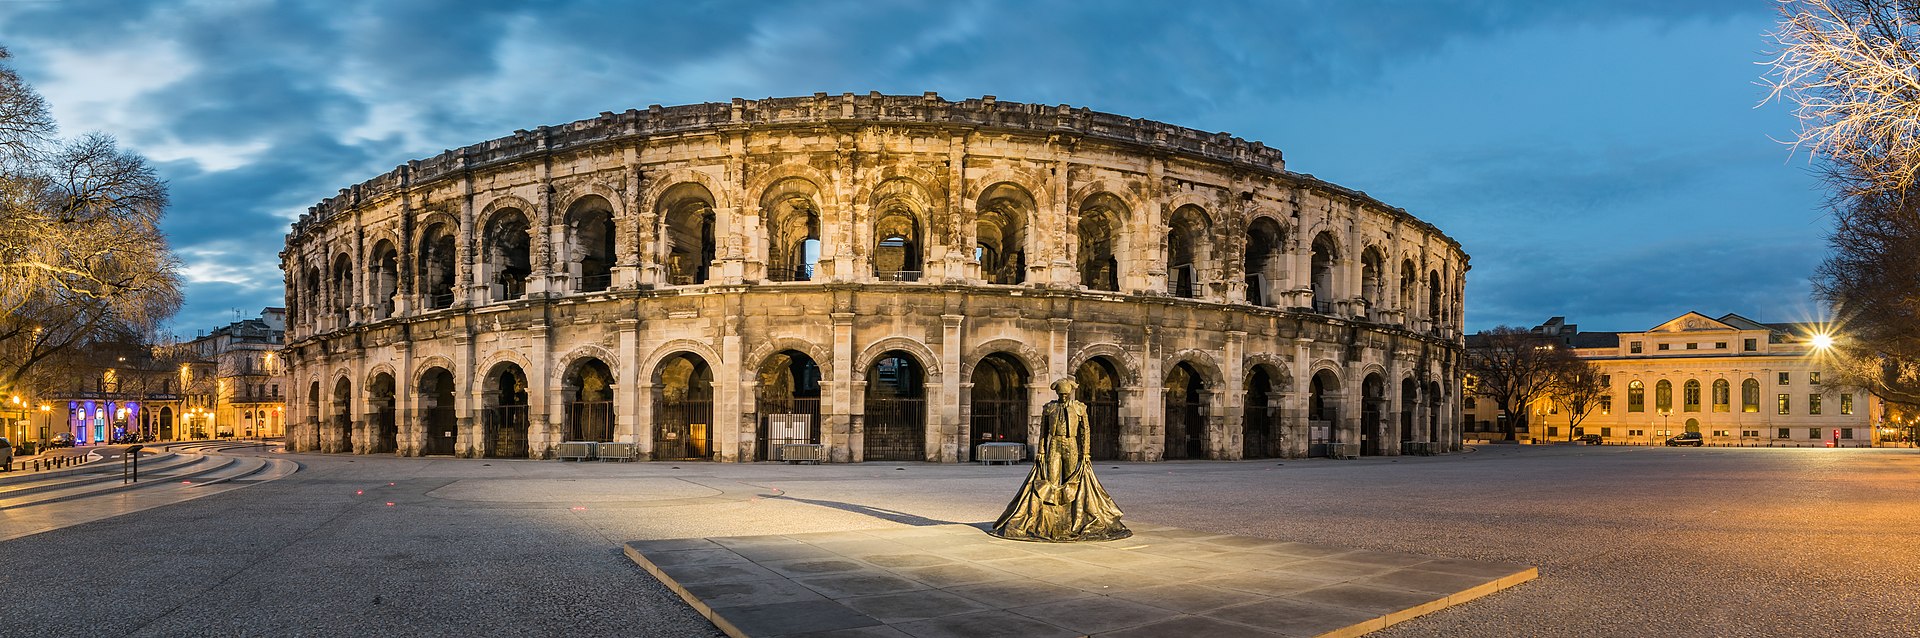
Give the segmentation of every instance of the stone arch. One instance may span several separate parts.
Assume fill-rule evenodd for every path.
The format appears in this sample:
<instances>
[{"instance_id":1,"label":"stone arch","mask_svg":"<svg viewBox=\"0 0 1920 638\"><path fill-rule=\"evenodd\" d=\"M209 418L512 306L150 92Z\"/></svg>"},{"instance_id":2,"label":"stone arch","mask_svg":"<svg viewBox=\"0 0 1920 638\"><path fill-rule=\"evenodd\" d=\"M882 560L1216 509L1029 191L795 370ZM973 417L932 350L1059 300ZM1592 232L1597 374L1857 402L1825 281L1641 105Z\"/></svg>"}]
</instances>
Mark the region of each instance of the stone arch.
<instances>
[{"instance_id":1,"label":"stone arch","mask_svg":"<svg viewBox=\"0 0 1920 638\"><path fill-rule=\"evenodd\" d=\"M665 186L652 206L653 216L651 232L656 239L650 249L665 267L669 284L686 285L708 283L713 274L709 268L719 255L721 227L718 211L718 199L713 190L698 182L680 182Z\"/></svg>"},{"instance_id":2,"label":"stone arch","mask_svg":"<svg viewBox=\"0 0 1920 638\"><path fill-rule=\"evenodd\" d=\"M944 202L935 198L934 191L924 184L907 177L894 177L877 183L866 198L869 202L868 219L864 225L866 238L860 244L866 250L876 276L899 279L901 273L921 273L932 256L933 238L941 234L934 227L934 221L941 216Z\"/></svg>"},{"instance_id":3,"label":"stone arch","mask_svg":"<svg viewBox=\"0 0 1920 638\"><path fill-rule=\"evenodd\" d=\"M1111 196L1118 200L1129 214L1129 218L1121 220L1125 224L1130 224L1132 215L1143 209L1143 199L1135 190L1123 184L1119 184L1105 178L1096 178L1079 184L1068 193L1068 202L1074 215L1078 215L1086 202L1102 194Z\"/></svg>"},{"instance_id":4,"label":"stone arch","mask_svg":"<svg viewBox=\"0 0 1920 638\"><path fill-rule=\"evenodd\" d=\"M972 217L966 221L971 229L967 236L979 261L982 279L999 284L1025 283L1027 255L1040 252L1035 228L1046 228L1041 219L1044 209L1031 190L1014 181L998 181L987 185L972 201Z\"/></svg>"},{"instance_id":5,"label":"stone arch","mask_svg":"<svg viewBox=\"0 0 1920 638\"><path fill-rule=\"evenodd\" d=\"M1383 381L1389 376L1383 364L1375 362L1368 362L1363 364L1359 375L1363 378L1369 375L1379 375Z\"/></svg>"},{"instance_id":6,"label":"stone arch","mask_svg":"<svg viewBox=\"0 0 1920 638\"><path fill-rule=\"evenodd\" d=\"M975 367L986 357L995 354L1007 354L1020 362L1037 385L1045 385L1053 379L1052 372L1048 368L1048 358L1046 354L1022 340L1006 338L988 340L977 344L963 355L960 369L961 379L971 379Z\"/></svg>"},{"instance_id":7,"label":"stone arch","mask_svg":"<svg viewBox=\"0 0 1920 638\"><path fill-rule=\"evenodd\" d=\"M852 373L854 382L865 381L866 372L884 353L895 350L906 352L917 359L926 372L926 383L930 386L939 378L942 372L938 366L940 361L938 355L921 341L909 337L896 335L883 338L870 343L856 356Z\"/></svg>"},{"instance_id":8,"label":"stone arch","mask_svg":"<svg viewBox=\"0 0 1920 638\"><path fill-rule=\"evenodd\" d=\"M854 193L855 200L865 200L877 205L889 195L889 191L900 188L895 184L904 182L910 186L910 190L920 195L930 211L935 207L943 207L947 200L945 183L930 171L916 166L889 165L879 168L868 183Z\"/></svg>"},{"instance_id":9,"label":"stone arch","mask_svg":"<svg viewBox=\"0 0 1920 638\"><path fill-rule=\"evenodd\" d=\"M1168 370L1181 363L1187 363L1200 375L1204 384L1211 389L1223 389L1225 382L1221 364L1211 352L1201 349L1181 349L1165 357L1163 361L1162 370Z\"/></svg>"},{"instance_id":10,"label":"stone arch","mask_svg":"<svg viewBox=\"0 0 1920 638\"><path fill-rule=\"evenodd\" d=\"M444 355L433 355L423 359L415 365L410 377L410 382L414 388L418 388L424 383L426 374L434 368L440 368L450 372L456 369L452 360ZM457 388L460 380L456 377L455 382Z\"/></svg>"},{"instance_id":11,"label":"stone arch","mask_svg":"<svg viewBox=\"0 0 1920 638\"><path fill-rule=\"evenodd\" d=\"M489 353L480 359L479 363L472 368L483 378L490 375L494 369L499 363L506 362L516 364L523 372L530 372L532 368L529 358L519 351L511 349L501 349Z\"/></svg>"},{"instance_id":12,"label":"stone arch","mask_svg":"<svg viewBox=\"0 0 1920 638\"><path fill-rule=\"evenodd\" d=\"M388 363L383 362L372 365L368 368L360 384L363 387L371 386L376 378L382 374L386 374L393 378L397 384L401 376L395 372L395 367Z\"/></svg>"},{"instance_id":13,"label":"stone arch","mask_svg":"<svg viewBox=\"0 0 1920 638\"><path fill-rule=\"evenodd\" d=\"M831 351L804 339L789 337L781 337L761 342L744 359L752 365L751 370L757 370L765 366L771 357L788 350L799 352L811 358L819 369L823 380L833 380L832 369Z\"/></svg>"},{"instance_id":14,"label":"stone arch","mask_svg":"<svg viewBox=\"0 0 1920 638\"><path fill-rule=\"evenodd\" d=\"M764 258L768 278L775 281L806 281L814 278L826 237L822 195L819 184L803 177L787 176L770 183L757 197L757 213L764 235ZM813 254L808 256L810 242Z\"/></svg>"},{"instance_id":15,"label":"stone arch","mask_svg":"<svg viewBox=\"0 0 1920 638\"><path fill-rule=\"evenodd\" d=\"M1291 372L1291 363L1289 359L1282 355L1264 352L1255 352L1244 355L1242 369L1249 371L1257 367L1264 367L1269 368L1269 375L1278 380L1283 380L1287 383L1289 391L1293 380Z\"/></svg>"},{"instance_id":16,"label":"stone arch","mask_svg":"<svg viewBox=\"0 0 1920 638\"><path fill-rule=\"evenodd\" d=\"M1308 374L1309 379L1316 376L1321 372L1331 372L1337 387L1343 391L1350 385L1344 373L1344 367L1332 359L1319 359L1314 361L1309 365Z\"/></svg>"},{"instance_id":17,"label":"stone arch","mask_svg":"<svg viewBox=\"0 0 1920 638\"><path fill-rule=\"evenodd\" d=\"M675 339L663 343L651 350L649 354L640 361L642 374L651 376L665 360L681 352L691 353L701 358L709 366L717 370L725 362L719 351L707 343L690 339ZM611 361L603 361L611 367Z\"/></svg>"},{"instance_id":18,"label":"stone arch","mask_svg":"<svg viewBox=\"0 0 1920 638\"><path fill-rule=\"evenodd\" d=\"M766 192L778 183L787 179L798 179L812 184L817 192L826 192L826 186L834 183L831 176L803 162L793 161L766 168L755 172L749 178L745 188L745 193L749 194L757 201L762 200ZM825 207L828 202L815 202Z\"/></svg>"},{"instance_id":19,"label":"stone arch","mask_svg":"<svg viewBox=\"0 0 1920 638\"><path fill-rule=\"evenodd\" d=\"M607 201L615 218L622 217L628 213L622 209L624 197L620 188L598 181L590 180L570 184L554 199L556 203L555 210L564 211L571 211L584 199L591 196L597 196Z\"/></svg>"},{"instance_id":20,"label":"stone arch","mask_svg":"<svg viewBox=\"0 0 1920 638\"><path fill-rule=\"evenodd\" d=\"M976 173L970 166L965 190L961 199L966 202L977 202L995 187L1004 184L1016 186L1030 195L1039 211L1053 211L1058 203L1053 200L1053 191L1045 186L1048 182L1048 177L1041 171L1010 167L997 167Z\"/></svg>"},{"instance_id":21,"label":"stone arch","mask_svg":"<svg viewBox=\"0 0 1920 638\"><path fill-rule=\"evenodd\" d=\"M477 232L482 232L494 216L506 210L517 210L526 217L530 225L539 225L536 216L536 207L529 201L516 195L508 194L502 194L491 199L480 209L474 220L474 227Z\"/></svg>"},{"instance_id":22,"label":"stone arch","mask_svg":"<svg viewBox=\"0 0 1920 638\"><path fill-rule=\"evenodd\" d=\"M560 387L579 364L590 359L599 361L608 367L611 382L617 384L622 381L618 378L620 368L618 355L614 351L599 344L588 343L576 346L554 361L557 365L552 368L557 373L553 387Z\"/></svg>"},{"instance_id":23,"label":"stone arch","mask_svg":"<svg viewBox=\"0 0 1920 638\"><path fill-rule=\"evenodd\" d=\"M1123 387L1138 387L1141 373L1138 363L1123 346L1112 343L1096 343L1083 346L1069 360L1067 370L1077 371L1087 361L1097 357L1103 357L1113 364ZM1049 385L1053 379L1048 379Z\"/></svg>"}]
</instances>

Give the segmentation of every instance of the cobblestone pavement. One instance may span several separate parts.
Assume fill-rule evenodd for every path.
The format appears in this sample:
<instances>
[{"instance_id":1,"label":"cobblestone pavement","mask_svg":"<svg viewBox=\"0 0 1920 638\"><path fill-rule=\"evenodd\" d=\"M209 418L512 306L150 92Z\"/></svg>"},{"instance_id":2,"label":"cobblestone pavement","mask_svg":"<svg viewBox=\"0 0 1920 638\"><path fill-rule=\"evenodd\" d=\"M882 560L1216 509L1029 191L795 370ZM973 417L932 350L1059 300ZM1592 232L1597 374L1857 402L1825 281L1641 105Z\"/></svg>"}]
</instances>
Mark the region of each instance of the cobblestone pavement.
<instances>
[{"instance_id":1,"label":"cobblestone pavement","mask_svg":"<svg viewBox=\"0 0 1920 638\"><path fill-rule=\"evenodd\" d=\"M632 540L846 530L992 520L1026 475L1025 466L879 464L803 466L672 463L619 464L285 455L307 466L291 477L230 492L0 543L1 635L717 635L712 627L623 555L620 544ZM1379 550L1539 565L1539 580L1385 630L1384 636L1896 635L1920 625L1911 592L1920 590L1920 455L1908 450L1698 449L1485 446L1471 453L1438 457L1098 465L1101 477L1131 520L1208 531Z\"/></svg>"}]
</instances>

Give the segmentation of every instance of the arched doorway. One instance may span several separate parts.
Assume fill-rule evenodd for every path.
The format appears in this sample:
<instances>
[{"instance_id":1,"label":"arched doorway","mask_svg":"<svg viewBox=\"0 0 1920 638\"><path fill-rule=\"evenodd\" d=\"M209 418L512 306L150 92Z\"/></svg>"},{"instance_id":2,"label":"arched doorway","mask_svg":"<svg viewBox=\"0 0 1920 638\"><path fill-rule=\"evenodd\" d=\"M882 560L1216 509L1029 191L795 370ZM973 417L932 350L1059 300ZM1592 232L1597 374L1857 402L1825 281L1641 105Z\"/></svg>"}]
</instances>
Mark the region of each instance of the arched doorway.
<instances>
[{"instance_id":1,"label":"arched doorway","mask_svg":"<svg viewBox=\"0 0 1920 638\"><path fill-rule=\"evenodd\" d=\"M428 370L422 377L420 392L424 414L425 441L421 454L426 455L455 455L457 439L457 426L455 408L455 385L452 373L443 368L434 367Z\"/></svg>"},{"instance_id":2,"label":"arched doorway","mask_svg":"<svg viewBox=\"0 0 1920 638\"><path fill-rule=\"evenodd\" d=\"M1124 252L1121 233L1128 215L1125 205L1116 197L1106 192L1090 196L1080 207L1077 229L1078 249L1075 265L1081 279L1081 285L1091 290L1119 291L1120 267L1116 256Z\"/></svg>"},{"instance_id":3,"label":"arched doorway","mask_svg":"<svg viewBox=\"0 0 1920 638\"><path fill-rule=\"evenodd\" d=\"M392 375L382 373L375 376L369 386L369 400L370 417L369 432L371 440L367 442L367 453L391 453L397 449L398 432L395 407L395 383ZM263 411L262 420L266 416Z\"/></svg>"},{"instance_id":4,"label":"arched doorway","mask_svg":"<svg viewBox=\"0 0 1920 638\"><path fill-rule=\"evenodd\" d=\"M612 269L616 260L615 230L611 203L597 195L589 195L573 203L570 207L567 217L568 226L567 247L570 256L569 273L575 282L573 290L581 292L605 291L610 287Z\"/></svg>"},{"instance_id":5,"label":"arched doorway","mask_svg":"<svg viewBox=\"0 0 1920 638\"><path fill-rule=\"evenodd\" d=\"M307 407L305 417L309 425L302 434L300 443L294 447L295 451L320 451L321 430L326 419L321 410L321 386L319 380L311 381L307 397ZM190 440L195 438L194 410L189 406L183 425L184 437Z\"/></svg>"},{"instance_id":6,"label":"arched doorway","mask_svg":"<svg viewBox=\"0 0 1920 638\"><path fill-rule=\"evenodd\" d=\"M1339 379L1330 371L1322 370L1314 374L1310 381L1308 401L1309 441L1308 456L1331 456L1333 452L1332 446L1341 443L1338 430L1338 410L1340 387Z\"/></svg>"},{"instance_id":7,"label":"arched doorway","mask_svg":"<svg viewBox=\"0 0 1920 638\"><path fill-rule=\"evenodd\" d=\"M1088 435L1091 439L1089 449L1092 460L1101 461L1119 460L1121 456L1120 433L1121 382L1114 365L1104 357L1094 357L1083 363L1075 372L1075 379L1078 385L1077 398L1088 406Z\"/></svg>"},{"instance_id":8,"label":"arched doorway","mask_svg":"<svg viewBox=\"0 0 1920 638\"><path fill-rule=\"evenodd\" d=\"M350 382L345 378L337 379L332 396L332 415L330 421L330 426L332 433L331 441L322 441L325 446L324 452L353 452L350 404L351 400Z\"/></svg>"},{"instance_id":9,"label":"arched doorway","mask_svg":"<svg viewBox=\"0 0 1920 638\"><path fill-rule=\"evenodd\" d=\"M562 435L563 441L611 442L613 431L613 378L609 367L599 359L587 358L573 364L565 377L563 388L567 401L566 428Z\"/></svg>"},{"instance_id":10,"label":"arched doorway","mask_svg":"<svg viewBox=\"0 0 1920 638\"><path fill-rule=\"evenodd\" d=\"M1440 441L1440 421L1443 404L1443 395L1441 385L1437 382L1430 382L1428 386L1427 401L1427 422L1424 431L1425 441Z\"/></svg>"},{"instance_id":11,"label":"arched doorway","mask_svg":"<svg viewBox=\"0 0 1920 638\"><path fill-rule=\"evenodd\" d=\"M164 441L170 441L175 439L174 415L171 406L165 406L160 409L159 414L159 440Z\"/></svg>"},{"instance_id":12,"label":"arched doorway","mask_svg":"<svg viewBox=\"0 0 1920 638\"><path fill-rule=\"evenodd\" d=\"M1204 458L1206 408L1202 393L1203 384L1199 375L1187 362L1180 362L1168 373L1163 387L1164 405L1164 444L1163 459L1170 460Z\"/></svg>"},{"instance_id":13,"label":"arched doorway","mask_svg":"<svg viewBox=\"0 0 1920 638\"><path fill-rule=\"evenodd\" d=\"M507 209L495 213L486 224L482 239L482 265L485 277L481 280L489 286L489 301L501 301L519 299L525 295L528 279L532 274L530 225L526 215L517 209Z\"/></svg>"},{"instance_id":14,"label":"arched doorway","mask_svg":"<svg viewBox=\"0 0 1920 638\"><path fill-rule=\"evenodd\" d=\"M1169 229L1166 236L1167 292L1173 296L1187 298L1197 297L1201 291L1200 275L1208 269L1207 257L1210 248L1207 244L1211 224L1199 206L1187 205L1176 209L1168 223Z\"/></svg>"},{"instance_id":15,"label":"arched doorway","mask_svg":"<svg viewBox=\"0 0 1920 638\"><path fill-rule=\"evenodd\" d=\"M1701 432L1701 428L1698 419L1694 418L1689 418L1685 423L1685 432L1690 433L1697 434Z\"/></svg>"},{"instance_id":16,"label":"arched doorway","mask_svg":"<svg viewBox=\"0 0 1920 638\"><path fill-rule=\"evenodd\" d=\"M1028 443L1030 423L1029 414L1029 375L1019 360L1005 353L994 353L984 358L974 367L972 375L970 426L974 443Z\"/></svg>"},{"instance_id":17,"label":"arched doorway","mask_svg":"<svg viewBox=\"0 0 1920 638\"><path fill-rule=\"evenodd\" d=\"M1281 403L1275 377L1269 373L1269 367L1264 365L1255 367L1246 382L1246 394L1242 426L1243 458L1252 459L1277 457L1282 455L1281 419L1280 415Z\"/></svg>"},{"instance_id":18,"label":"arched doorway","mask_svg":"<svg viewBox=\"0 0 1920 638\"><path fill-rule=\"evenodd\" d=\"M661 221L660 234L668 283L672 285L689 285L705 283L708 279L710 266L716 256L715 227L716 219L714 197L703 185L689 182L675 185L661 195L656 213Z\"/></svg>"},{"instance_id":19,"label":"arched doorway","mask_svg":"<svg viewBox=\"0 0 1920 638\"><path fill-rule=\"evenodd\" d=\"M1340 258L1339 243L1331 233L1323 232L1315 238L1311 245L1309 282L1312 292L1313 311L1324 314L1332 312L1332 305L1337 296L1335 270Z\"/></svg>"},{"instance_id":20,"label":"arched doorway","mask_svg":"<svg viewBox=\"0 0 1920 638\"><path fill-rule=\"evenodd\" d=\"M1027 230L1028 220L1037 208L1030 193L1020 186L1009 183L998 183L986 189L979 199L976 217L976 259L980 264L982 278L994 284L1019 284L1025 281Z\"/></svg>"},{"instance_id":21,"label":"arched doorway","mask_svg":"<svg viewBox=\"0 0 1920 638\"><path fill-rule=\"evenodd\" d=\"M1275 305L1274 292L1286 283L1285 271L1286 257L1284 251L1285 236L1278 223L1269 217L1260 217L1249 226L1243 258L1243 268L1246 280L1245 298L1247 302L1256 305L1270 306Z\"/></svg>"},{"instance_id":22,"label":"arched doorway","mask_svg":"<svg viewBox=\"0 0 1920 638\"><path fill-rule=\"evenodd\" d=\"M1406 378L1401 385L1401 397L1399 417L1400 437L1403 453L1408 449L1407 443L1422 440L1416 436L1415 412L1419 402L1418 383L1411 378Z\"/></svg>"},{"instance_id":23,"label":"arched doorway","mask_svg":"<svg viewBox=\"0 0 1920 638\"><path fill-rule=\"evenodd\" d=\"M1360 454L1365 455L1379 455L1383 453L1382 445L1386 441L1385 430L1386 422L1384 416L1386 400L1384 378L1377 373L1366 375L1362 384L1363 398L1362 409Z\"/></svg>"},{"instance_id":24,"label":"arched doorway","mask_svg":"<svg viewBox=\"0 0 1920 638\"><path fill-rule=\"evenodd\" d=\"M770 460L784 460L780 447L789 444L820 444L821 372L816 361L806 354L793 350L786 350L769 357L758 370L758 392L756 406L759 448L756 452L758 458Z\"/></svg>"},{"instance_id":25,"label":"arched doorway","mask_svg":"<svg viewBox=\"0 0 1920 638\"><path fill-rule=\"evenodd\" d=\"M713 394L711 369L703 359L691 353L679 353L662 363L655 374L654 442L653 457L658 460L710 460L713 454L712 423Z\"/></svg>"},{"instance_id":26,"label":"arched doorway","mask_svg":"<svg viewBox=\"0 0 1920 638\"><path fill-rule=\"evenodd\" d=\"M820 226L817 188L811 182L797 178L785 178L769 188L760 201L762 221L767 233L767 279L771 281L809 281L815 277L820 253Z\"/></svg>"},{"instance_id":27,"label":"arched doorway","mask_svg":"<svg viewBox=\"0 0 1920 638\"><path fill-rule=\"evenodd\" d=\"M871 461L925 461L925 375L921 364L909 354L901 351L890 351L883 354L868 369L866 379L864 429L864 459Z\"/></svg>"},{"instance_id":28,"label":"arched doorway","mask_svg":"<svg viewBox=\"0 0 1920 638\"><path fill-rule=\"evenodd\" d=\"M528 457L529 409L527 376L517 364L504 362L496 365L486 378L482 393L483 399L483 456L490 458L524 458Z\"/></svg>"}]
</instances>

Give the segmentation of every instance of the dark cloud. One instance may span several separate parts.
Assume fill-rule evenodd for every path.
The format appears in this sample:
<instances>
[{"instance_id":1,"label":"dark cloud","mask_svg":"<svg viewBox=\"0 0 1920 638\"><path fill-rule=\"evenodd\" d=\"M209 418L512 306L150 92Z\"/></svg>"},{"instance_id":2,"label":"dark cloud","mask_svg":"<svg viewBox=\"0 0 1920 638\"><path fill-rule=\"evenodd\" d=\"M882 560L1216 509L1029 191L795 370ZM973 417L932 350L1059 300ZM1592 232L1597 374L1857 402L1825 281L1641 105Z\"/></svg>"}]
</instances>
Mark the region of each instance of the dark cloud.
<instances>
[{"instance_id":1,"label":"dark cloud","mask_svg":"<svg viewBox=\"0 0 1920 638\"><path fill-rule=\"evenodd\" d=\"M84 87L111 99L121 139L177 157L161 164L176 203L166 226L198 275L177 325L189 333L280 302L276 258L289 218L319 200L398 164L526 128L584 118L604 110L829 91L939 92L952 98L992 94L1008 100L1071 104L1261 139L1287 150L1295 167L1371 193L1439 224L1475 255L1469 286L1469 323L1538 321L1549 314L1570 314L1587 326L1616 315L1634 329L1671 303L1766 315L1779 298L1804 298L1804 272L1819 258L1805 248L1821 229L1808 220L1804 183L1777 183L1780 156L1746 143L1780 131L1674 123L1656 139L1636 140L1649 118L1617 117L1594 97L1629 92L1664 61L1635 58L1634 45L1686 38L1665 32L1702 26L1756 49L1770 6L1750 1L1559 3L1489 0L1449 3L1391 1L1214 3L961 1L709 2L434 0L391 2L140 3L83 1L0 4L0 37L31 82L69 79L50 54L166 48L183 58L180 78L144 93L118 96L110 85ZM1549 49L1568 34L1633 24L1645 42L1604 43L1622 48L1617 77L1527 77L1511 88L1473 85L1489 65L1523 64L1539 52L1515 48L1516 34L1534 34ZM1502 92L1558 96L1531 107L1443 109ZM1705 71L1699 81L1739 87L1757 74L1741 49L1738 69ZM1492 139L1485 131L1509 124L1546 130L1555 141ZM1724 234L1680 242L1657 233L1632 234L1604 224ZM1409 95L1393 72L1424 64L1428 82ZM1766 221L1717 231L1742 208ZM1746 109L1749 97L1706 97ZM1687 89L1686 77L1659 90Z\"/></svg>"}]
</instances>

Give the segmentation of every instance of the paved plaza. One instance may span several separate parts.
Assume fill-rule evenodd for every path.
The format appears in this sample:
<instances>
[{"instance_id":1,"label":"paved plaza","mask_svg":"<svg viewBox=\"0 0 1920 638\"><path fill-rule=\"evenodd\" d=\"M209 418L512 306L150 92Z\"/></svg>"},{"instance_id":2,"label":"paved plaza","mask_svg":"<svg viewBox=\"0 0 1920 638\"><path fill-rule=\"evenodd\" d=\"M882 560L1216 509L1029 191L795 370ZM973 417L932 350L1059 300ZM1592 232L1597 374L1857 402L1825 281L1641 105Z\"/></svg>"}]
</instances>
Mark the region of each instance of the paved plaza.
<instances>
[{"instance_id":1,"label":"paved plaza","mask_svg":"<svg viewBox=\"0 0 1920 638\"><path fill-rule=\"evenodd\" d=\"M713 625L622 552L628 541L912 529L991 521L1027 474L1024 466L884 464L802 466L687 463L624 464L274 454L305 466L292 476L169 505L0 542L0 588L6 600L0 635L561 635L718 636ZM1378 636L1893 635L1920 625L1911 592L1920 590L1920 455L1910 450L1759 449L1485 446L1472 453L1430 457L1099 465L1099 473L1132 524L1360 550L1539 566L1538 579L1386 628ZM58 507L106 507L83 498ZM13 521L0 510L0 533Z\"/></svg>"}]
</instances>

